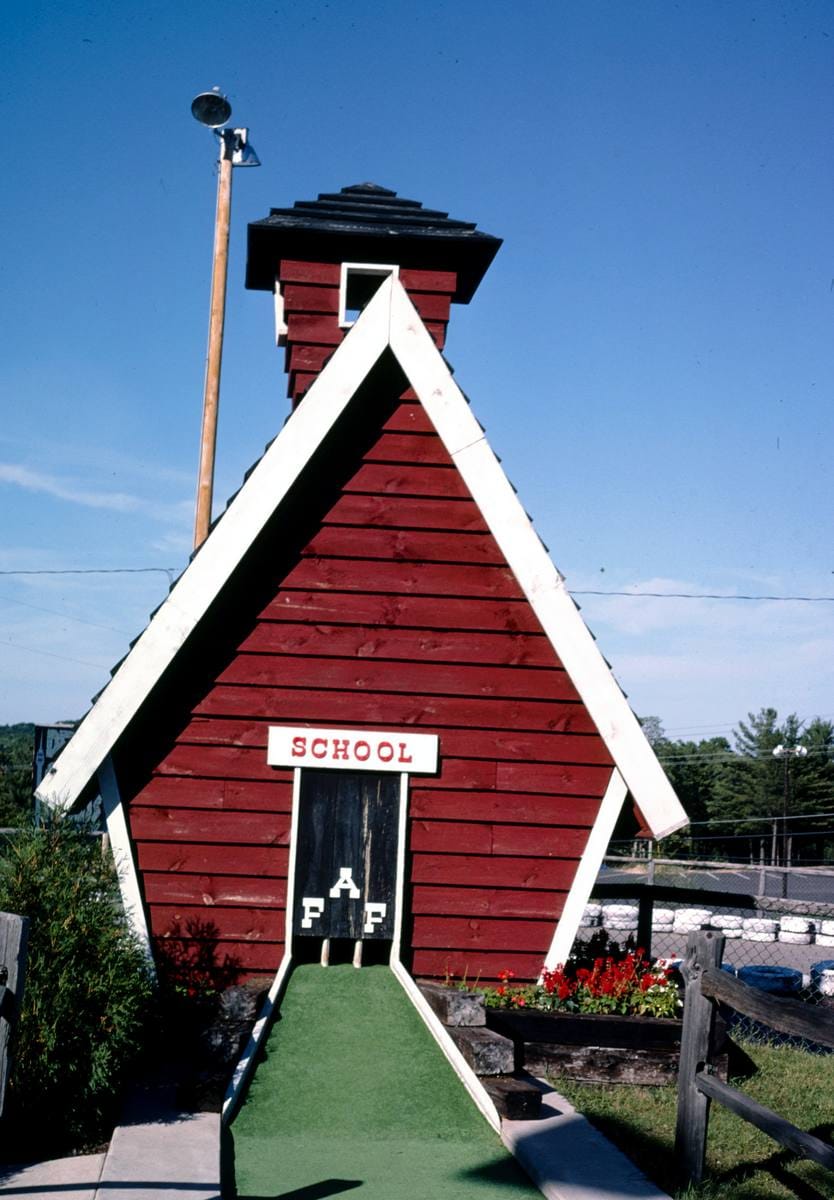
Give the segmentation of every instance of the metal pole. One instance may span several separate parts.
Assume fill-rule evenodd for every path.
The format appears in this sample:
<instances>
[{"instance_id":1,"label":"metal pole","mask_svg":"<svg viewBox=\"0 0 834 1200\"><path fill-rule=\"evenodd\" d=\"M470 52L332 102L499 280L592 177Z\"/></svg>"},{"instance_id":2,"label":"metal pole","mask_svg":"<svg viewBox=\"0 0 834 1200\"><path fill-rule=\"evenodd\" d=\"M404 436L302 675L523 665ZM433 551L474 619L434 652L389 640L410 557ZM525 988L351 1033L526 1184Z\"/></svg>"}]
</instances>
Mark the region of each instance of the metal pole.
<instances>
[{"instance_id":1,"label":"metal pole","mask_svg":"<svg viewBox=\"0 0 834 1200\"><path fill-rule=\"evenodd\" d=\"M784 770L783 781L783 800L782 823L781 854L781 864L785 868L787 860L787 820L789 793L789 761L788 752L786 751L783 757Z\"/></svg>"},{"instance_id":2,"label":"metal pole","mask_svg":"<svg viewBox=\"0 0 834 1200\"><path fill-rule=\"evenodd\" d=\"M229 240L232 178L232 157L235 139L233 130L222 130L219 135L221 139L214 244L208 345L204 393L194 539L194 549L198 548L208 535L211 519L223 336Z\"/></svg>"}]
</instances>

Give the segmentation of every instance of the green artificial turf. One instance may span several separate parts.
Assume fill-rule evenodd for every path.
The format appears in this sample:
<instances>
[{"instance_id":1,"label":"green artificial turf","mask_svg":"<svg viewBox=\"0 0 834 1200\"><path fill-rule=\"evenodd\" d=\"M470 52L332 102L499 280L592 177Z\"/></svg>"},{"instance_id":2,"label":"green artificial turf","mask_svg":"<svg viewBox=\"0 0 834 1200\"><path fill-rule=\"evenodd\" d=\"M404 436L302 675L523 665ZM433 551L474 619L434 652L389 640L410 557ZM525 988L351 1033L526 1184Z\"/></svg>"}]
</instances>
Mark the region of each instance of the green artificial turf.
<instances>
[{"instance_id":1,"label":"green artificial turf","mask_svg":"<svg viewBox=\"0 0 834 1200\"><path fill-rule=\"evenodd\" d=\"M360 1190L362 1200L447 1200L509 1200L540 1195L475 1107L390 969L382 965L369 967L301 965L295 969L251 1086L232 1128L238 1196L292 1200L314 1200Z\"/></svg>"}]
</instances>

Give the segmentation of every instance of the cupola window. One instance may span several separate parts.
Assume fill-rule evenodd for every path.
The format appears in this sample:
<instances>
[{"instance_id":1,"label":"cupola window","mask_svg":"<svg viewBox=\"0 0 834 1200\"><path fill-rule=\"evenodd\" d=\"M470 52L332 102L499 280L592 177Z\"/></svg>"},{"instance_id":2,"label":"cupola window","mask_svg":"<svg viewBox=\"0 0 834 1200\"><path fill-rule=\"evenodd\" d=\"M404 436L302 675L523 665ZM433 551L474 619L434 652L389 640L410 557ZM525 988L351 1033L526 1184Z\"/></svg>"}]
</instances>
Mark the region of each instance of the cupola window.
<instances>
[{"instance_id":1,"label":"cupola window","mask_svg":"<svg viewBox=\"0 0 834 1200\"><path fill-rule=\"evenodd\" d=\"M339 303L339 327L348 328L353 325L360 313L368 303L386 277L398 275L398 265L393 265L344 262L341 267Z\"/></svg>"}]
</instances>

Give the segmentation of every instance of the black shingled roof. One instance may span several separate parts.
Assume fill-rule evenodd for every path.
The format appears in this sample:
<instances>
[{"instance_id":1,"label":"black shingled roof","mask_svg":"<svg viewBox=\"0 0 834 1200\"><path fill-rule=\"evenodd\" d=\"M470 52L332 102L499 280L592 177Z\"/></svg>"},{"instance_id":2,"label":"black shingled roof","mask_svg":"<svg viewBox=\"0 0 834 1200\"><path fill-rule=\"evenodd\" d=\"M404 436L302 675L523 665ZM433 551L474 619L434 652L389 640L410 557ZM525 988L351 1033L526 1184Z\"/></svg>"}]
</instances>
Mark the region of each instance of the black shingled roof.
<instances>
[{"instance_id":1,"label":"black shingled roof","mask_svg":"<svg viewBox=\"0 0 834 1200\"><path fill-rule=\"evenodd\" d=\"M278 263L281 258L328 262L397 262L400 266L458 272L458 286L453 300L468 303L500 246L502 240L477 230L475 224L450 218L446 212L424 208L420 202L399 197L395 192L370 182L349 186L336 193L321 193L315 201L297 201L292 208L272 208L268 217L248 225L247 288L272 291Z\"/></svg>"}]
</instances>

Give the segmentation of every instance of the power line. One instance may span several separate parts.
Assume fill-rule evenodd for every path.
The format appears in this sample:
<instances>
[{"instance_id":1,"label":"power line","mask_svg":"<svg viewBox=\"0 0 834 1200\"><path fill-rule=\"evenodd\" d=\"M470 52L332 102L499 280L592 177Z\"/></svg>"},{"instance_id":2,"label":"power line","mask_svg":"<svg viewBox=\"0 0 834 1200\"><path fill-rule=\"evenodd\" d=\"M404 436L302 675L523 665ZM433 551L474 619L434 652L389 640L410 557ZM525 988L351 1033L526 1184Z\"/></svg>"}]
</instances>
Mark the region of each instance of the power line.
<instances>
[{"instance_id":1,"label":"power line","mask_svg":"<svg viewBox=\"0 0 834 1200\"><path fill-rule=\"evenodd\" d=\"M705 599L721 601L758 601L793 602L834 602L834 596L777 595L696 593L692 592L670 592L576 589L568 588L572 595L612 596L641 598L645 597L665 599L675 598L682 599Z\"/></svg>"},{"instance_id":2,"label":"power line","mask_svg":"<svg viewBox=\"0 0 834 1200\"><path fill-rule=\"evenodd\" d=\"M748 841L757 839L762 840L771 836L771 830L760 833L751 832L746 834L696 834L692 840L697 843L708 841L718 841L725 842L733 840ZM791 831L791 836L797 838L814 838L834 835L834 828L820 830L816 829L808 831ZM634 839L618 839L615 843L612 839L611 845L618 844L627 844ZM773 818L781 824L782 818Z\"/></svg>"},{"instance_id":3,"label":"power line","mask_svg":"<svg viewBox=\"0 0 834 1200\"><path fill-rule=\"evenodd\" d=\"M147 573L165 573L170 582L172 575L179 571L180 567L140 567L138 568L85 568L0 570L0 576L84 575L91 574L124 574Z\"/></svg>"},{"instance_id":4,"label":"power line","mask_svg":"<svg viewBox=\"0 0 834 1200\"><path fill-rule=\"evenodd\" d=\"M83 665L100 670L106 671L111 669L103 664L93 663L86 660L82 660L41 649L29 646L6 639L0 639L0 644L4 644L15 649L43 655L58 659Z\"/></svg>"},{"instance_id":5,"label":"power line","mask_svg":"<svg viewBox=\"0 0 834 1200\"><path fill-rule=\"evenodd\" d=\"M730 748L711 751L701 751L697 749L691 753L664 754L661 749L655 748L655 753L661 763L688 763L706 761L722 760L727 762L738 763L751 761L766 762L771 760L771 753L767 751L750 754ZM806 747L808 756L822 755L834 757L834 746Z\"/></svg>"},{"instance_id":6,"label":"power line","mask_svg":"<svg viewBox=\"0 0 834 1200\"><path fill-rule=\"evenodd\" d=\"M668 734L675 734L679 735L696 734L703 731L712 731L712 737L721 737L721 731L727 731L734 732L739 722L728 722L723 724L693 725L663 728L664 737ZM817 713L814 718L823 721L834 720L834 713ZM686 737L678 736L669 740L676 744L680 744L686 741ZM701 740L712 740L702 736Z\"/></svg>"},{"instance_id":7,"label":"power line","mask_svg":"<svg viewBox=\"0 0 834 1200\"><path fill-rule=\"evenodd\" d=\"M81 618L65 612L0 594L0 601L20 605L38 611L56 615L64 619L87 625L92 627L114 632L130 638L132 634L118 628Z\"/></svg>"},{"instance_id":8,"label":"power line","mask_svg":"<svg viewBox=\"0 0 834 1200\"><path fill-rule=\"evenodd\" d=\"M800 595L740 594L727 594L691 592L667 592L627 590L576 589L568 588L572 595L610 596L640 598L675 599L705 599L721 601L778 602L802 602L807 603L834 602L834 595L812 596ZM93 568L0 570L0 576L21 576L85 574L165 573L169 578L182 568L176 567L142 567L138 568Z\"/></svg>"},{"instance_id":9,"label":"power line","mask_svg":"<svg viewBox=\"0 0 834 1200\"><path fill-rule=\"evenodd\" d=\"M782 814L771 816L755 816L732 818L718 818L711 820L689 822L689 827L704 825L711 826L719 824L731 824L782 821ZM787 820L791 820L834 818L834 812L826 811L825 812L805 813L793 815L788 815Z\"/></svg>"}]
</instances>

